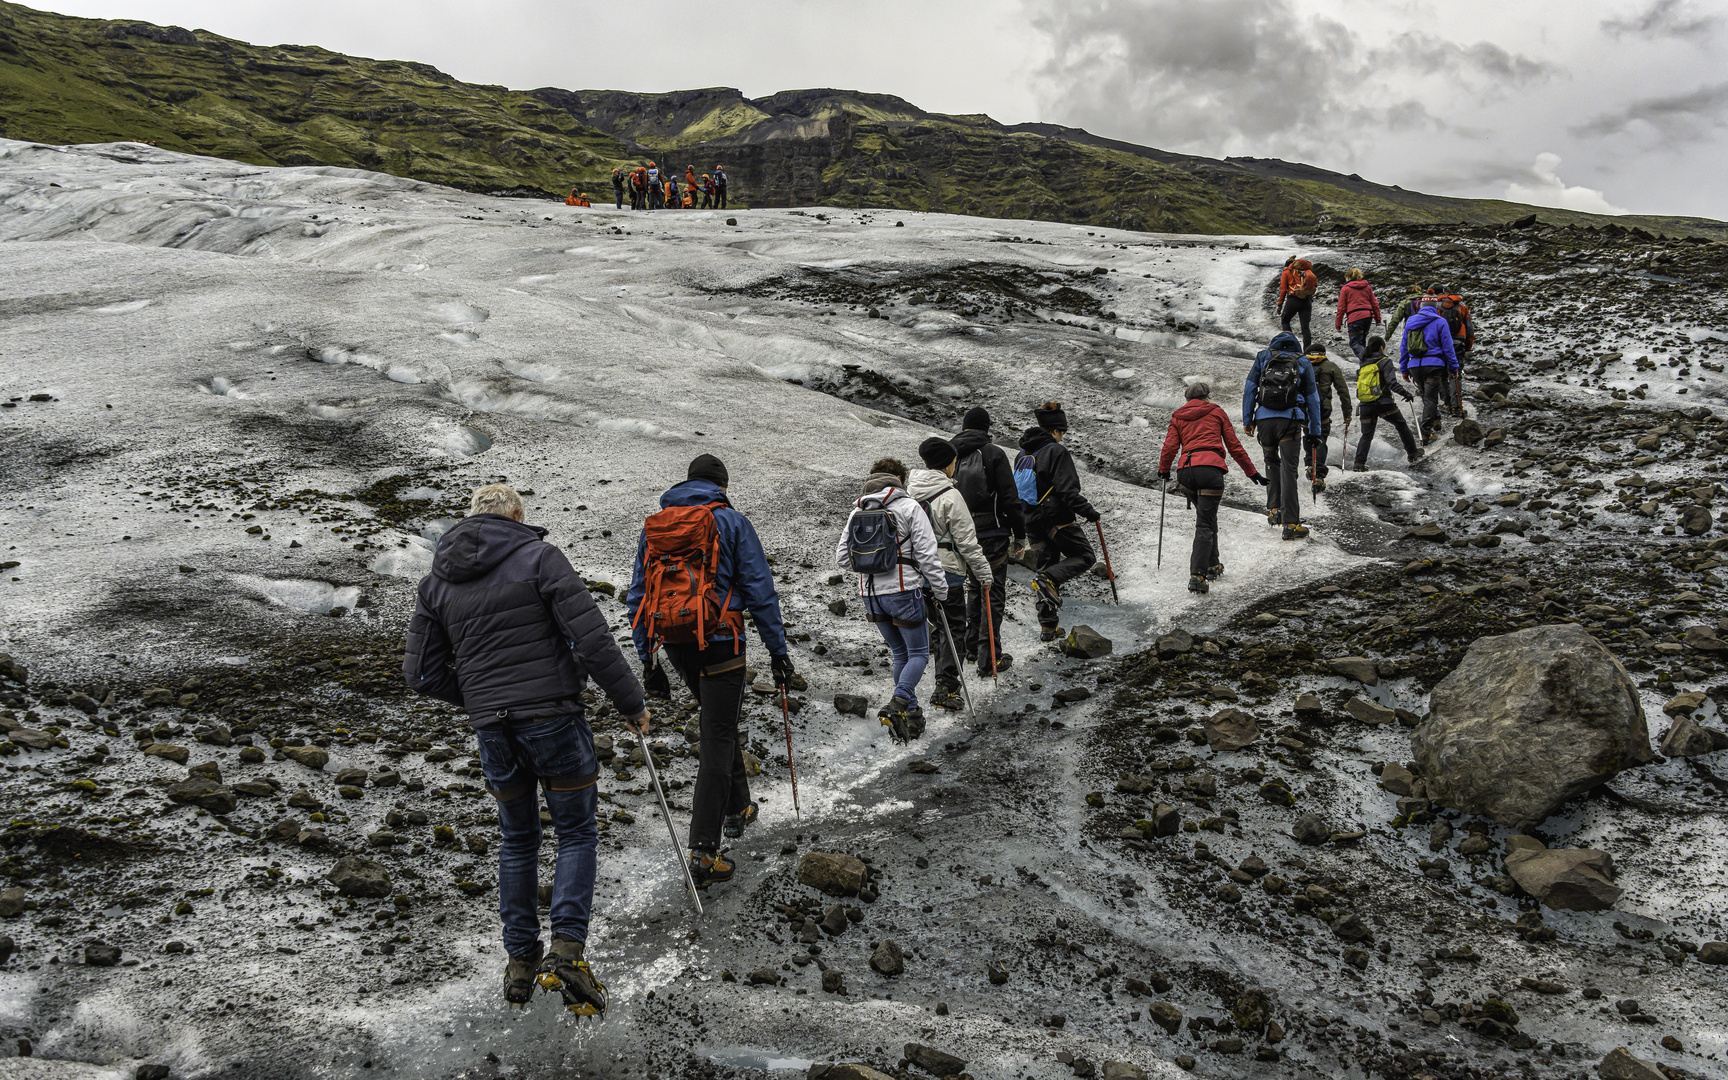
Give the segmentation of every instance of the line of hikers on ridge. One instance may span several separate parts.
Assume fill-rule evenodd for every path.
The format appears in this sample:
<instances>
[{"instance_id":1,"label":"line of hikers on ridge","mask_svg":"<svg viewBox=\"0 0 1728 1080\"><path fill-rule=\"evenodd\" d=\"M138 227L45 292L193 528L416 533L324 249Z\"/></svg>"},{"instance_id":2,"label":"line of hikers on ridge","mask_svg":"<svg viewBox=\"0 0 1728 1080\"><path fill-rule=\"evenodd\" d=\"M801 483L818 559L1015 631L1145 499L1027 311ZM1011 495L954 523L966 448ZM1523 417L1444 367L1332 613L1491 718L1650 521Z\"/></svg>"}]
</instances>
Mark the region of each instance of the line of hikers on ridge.
<instances>
[{"instance_id":1,"label":"line of hikers on ridge","mask_svg":"<svg viewBox=\"0 0 1728 1080\"><path fill-rule=\"evenodd\" d=\"M595 896L599 764L581 696L590 677L651 755L649 699L668 699L674 672L698 704L698 764L682 866L697 889L728 880L736 871L721 843L739 838L759 816L746 773L740 724L747 687L747 611L780 697L809 687L793 665L771 567L752 523L728 501L729 471L717 457L702 453L644 521L625 604L642 677L638 678L585 584L542 528L525 524L521 494L503 483L475 490L468 515L441 538L409 624L403 670L409 687L467 710L487 784L500 809L499 878L506 1002L527 1004L538 982L578 1015L604 1014L607 993L583 954ZM1061 638L1062 588L1097 562L1084 522L1104 541L1100 514L1085 497L1067 442L1069 418L1059 402L1045 402L1011 453L991 440L991 414L980 406L965 411L959 434L923 440L915 468L885 457L872 464L836 543L835 565L854 573L865 614L890 651L893 689L877 718L896 742L920 738L926 726L918 686L934 666L933 708L966 706L964 670L991 679L1014 662L1001 645L1008 563L1033 555L1032 589L1042 641ZM1391 396L1412 397L1397 381L1458 370L1453 333L1436 300L1424 294L1406 307L1397 375L1380 335L1364 335L1355 387L1323 351L1281 331L1256 358L1245 381L1241 422L1262 447L1266 471L1256 468L1206 382L1193 382L1171 420L1158 461L1161 482L1175 481L1197 511L1188 589L1203 594L1221 574L1217 520L1230 458L1267 491L1268 520L1290 541L1304 538L1296 470L1306 449L1314 493L1324 489L1332 394L1336 390L1348 430L1353 392L1364 421L1353 468L1363 470L1377 420L1389 420L1413 463L1423 455ZM552 942L543 944L537 905L542 793L558 845L549 907Z\"/></svg>"},{"instance_id":2,"label":"line of hikers on ridge","mask_svg":"<svg viewBox=\"0 0 1728 1080\"><path fill-rule=\"evenodd\" d=\"M627 172L619 168L613 169L612 178L616 208L622 209L627 196L632 210L685 209L728 209L728 178L723 165L715 164L713 173L696 174L694 165L686 167L681 185L675 170L662 171L655 162L650 161ZM571 199L578 198L574 191Z\"/></svg>"}]
</instances>

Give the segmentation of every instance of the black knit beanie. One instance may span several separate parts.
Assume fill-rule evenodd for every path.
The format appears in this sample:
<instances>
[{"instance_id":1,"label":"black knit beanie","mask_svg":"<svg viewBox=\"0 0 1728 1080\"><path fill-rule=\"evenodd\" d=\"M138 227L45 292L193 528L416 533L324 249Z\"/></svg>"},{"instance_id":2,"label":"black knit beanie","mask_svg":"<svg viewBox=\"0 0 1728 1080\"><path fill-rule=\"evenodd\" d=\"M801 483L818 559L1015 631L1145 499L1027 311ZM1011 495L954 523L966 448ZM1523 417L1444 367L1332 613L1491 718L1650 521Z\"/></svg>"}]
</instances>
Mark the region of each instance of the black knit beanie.
<instances>
[{"instance_id":1,"label":"black knit beanie","mask_svg":"<svg viewBox=\"0 0 1728 1080\"><path fill-rule=\"evenodd\" d=\"M715 455L703 454L691 461L687 474L687 480L708 480L723 488L729 485L729 474L723 463Z\"/></svg>"},{"instance_id":2,"label":"black knit beanie","mask_svg":"<svg viewBox=\"0 0 1728 1080\"><path fill-rule=\"evenodd\" d=\"M958 456L950 442L939 437L931 437L920 443L919 454L927 468L939 471L943 470Z\"/></svg>"},{"instance_id":3,"label":"black knit beanie","mask_svg":"<svg viewBox=\"0 0 1728 1080\"><path fill-rule=\"evenodd\" d=\"M962 424L963 429L969 429L987 431L991 428L991 416L984 407L973 407L964 414Z\"/></svg>"},{"instance_id":4,"label":"black knit beanie","mask_svg":"<svg viewBox=\"0 0 1728 1080\"><path fill-rule=\"evenodd\" d=\"M1042 408L1035 410L1035 417L1038 426L1048 431L1068 431L1068 425L1065 412L1059 402L1047 402Z\"/></svg>"}]
</instances>

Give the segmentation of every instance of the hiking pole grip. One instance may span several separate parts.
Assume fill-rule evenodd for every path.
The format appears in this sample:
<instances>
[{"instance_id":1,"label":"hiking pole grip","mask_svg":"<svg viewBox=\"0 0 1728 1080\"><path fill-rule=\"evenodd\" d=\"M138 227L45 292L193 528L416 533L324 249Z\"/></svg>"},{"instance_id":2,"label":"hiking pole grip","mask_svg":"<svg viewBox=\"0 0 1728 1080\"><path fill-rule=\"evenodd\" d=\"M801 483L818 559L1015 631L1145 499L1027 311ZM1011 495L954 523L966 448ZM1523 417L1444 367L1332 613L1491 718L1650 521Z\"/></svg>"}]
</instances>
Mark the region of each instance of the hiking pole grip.
<instances>
[{"instance_id":1,"label":"hiking pole grip","mask_svg":"<svg viewBox=\"0 0 1728 1080\"><path fill-rule=\"evenodd\" d=\"M801 810L799 804L790 722L789 697L789 687L784 684L779 687L782 702L784 726L792 793L796 818L801 821Z\"/></svg>"},{"instance_id":2,"label":"hiking pole grip","mask_svg":"<svg viewBox=\"0 0 1728 1080\"><path fill-rule=\"evenodd\" d=\"M675 857L682 870L687 892L699 916L704 914L697 887L671 821L669 809L657 771L652 759L652 751L644 732L641 743L644 758L668 831Z\"/></svg>"},{"instance_id":3,"label":"hiking pole grip","mask_svg":"<svg viewBox=\"0 0 1728 1080\"><path fill-rule=\"evenodd\" d=\"M1111 589L1114 603L1119 605L1120 601L1114 573L1100 520L1094 520L1094 525L1099 539L1101 551L1105 561L1107 576Z\"/></svg>"}]
</instances>

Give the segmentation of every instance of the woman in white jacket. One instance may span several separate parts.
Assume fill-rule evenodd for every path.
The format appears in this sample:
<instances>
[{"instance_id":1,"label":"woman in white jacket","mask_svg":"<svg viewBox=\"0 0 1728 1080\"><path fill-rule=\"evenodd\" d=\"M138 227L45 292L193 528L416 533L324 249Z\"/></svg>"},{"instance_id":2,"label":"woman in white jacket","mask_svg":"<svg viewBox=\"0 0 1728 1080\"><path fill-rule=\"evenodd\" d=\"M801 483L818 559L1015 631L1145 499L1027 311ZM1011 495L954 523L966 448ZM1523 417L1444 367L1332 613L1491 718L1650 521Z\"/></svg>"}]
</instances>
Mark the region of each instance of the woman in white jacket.
<instances>
[{"instance_id":1,"label":"woman in white jacket","mask_svg":"<svg viewBox=\"0 0 1728 1080\"><path fill-rule=\"evenodd\" d=\"M859 573L859 590L869 621L874 622L891 652L895 688L890 702L879 711L879 719L897 741L905 742L922 729L922 712L915 692L929 660L929 638L923 592L927 587L939 602L948 596L947 580L941 566L935 534L921 505L905 491L907 469L895 458L876 461L841 535L837 549L837 565L846 570L855 570L852 547L853 521L861 511L887 510L892 516L898 543L891 569L871 574Z\"/></svg>"},{"instance_id":2,"label":"woman in white jacket","mask_svg":"<svg viewBox=\"0 0 1728 1080\"><path fill-rule=\"evenodd\" d=\"M992 570L978 540L972 515L963 495L952 480L958 455L949 441L934 436L921 444L918 450L926 468L912 470L907 483L908 492L928 509L949 591L947 600L930 613L931 656L935 672L936 689L929 703L944 710L964 707L960 691L960 658L958 650L966 639L965 579L968 575L981 582L992 581Z\"/></svg>"}]
</instances>

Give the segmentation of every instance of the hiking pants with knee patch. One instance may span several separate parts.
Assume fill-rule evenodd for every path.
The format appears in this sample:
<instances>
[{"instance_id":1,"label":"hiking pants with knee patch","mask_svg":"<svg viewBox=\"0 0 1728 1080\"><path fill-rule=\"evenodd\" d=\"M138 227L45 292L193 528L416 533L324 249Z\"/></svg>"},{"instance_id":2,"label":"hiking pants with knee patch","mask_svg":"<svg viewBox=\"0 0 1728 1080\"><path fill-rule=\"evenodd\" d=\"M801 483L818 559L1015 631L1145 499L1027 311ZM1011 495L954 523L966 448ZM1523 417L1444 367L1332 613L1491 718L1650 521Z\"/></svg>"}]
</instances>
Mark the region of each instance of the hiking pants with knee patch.
<instances>
[{"instance_id":1,"label":"hiking pants with knee patch","mask_svg":"<svg viewBox=\"0 0 1728 1080\"><path fill-rule=\"evenodd\" d=\"M1403 445L1407 457L1414 458L1417 449L1415 439L1399 406L1394 401L1387 400L1362 404L1359 412L1361 428L1354 460L1358 466L1365 465L1378 423L1383 418L1394 428Z\"/></svg>"},{"instance_id":2,"label":"hiking pants with knee patch","mask_svg":"<svg viewBox=\"0 0 1728 1080\"><path fill-rule=\"evenodd\" d=\"M1312 298L1302 298L1288 295L1281 312L1281 329L1285 332L1289 332L1292 319L1299 319L1300 336L1304 352L1311 346L1311 324L1313 302Z\"/></svg>"},{"instance_id":3,"label":"hiking pants with knee patch","mask_svg":"<svg viewBox=\"0 0 1728 1080\"><path fill-rule=\"evenodd\" d=\"M946 572L948 593L946 601L937 601L932 593L926 590L925 603L930 615L929 623L931 662L936 671L935 682L938 691L958 689L961 679L957 650L961 649L966 627L967 604L965 590L966 576ZM951 639L948 632L950 628L953 634Z\"/></svg>"},{"instance_id":4,"label":"hiking pants with knee patch","mask_svg":"<svg viewBox=\"0 0 1728 1080\"><path fill-rule=\"evenodd\" d=\"M1046 539L1038 552L1038 569L1059 587L1088 570L1096 563L1096 556L1080 522L1071 522L1045 534ZM1056 628L1060 621L1059 607L1040 596L1035 604L1041 628Z\"/></svg>"},{"instance_id":5,"label":"hiking pants with knee patch","mask_svg":"<svg viewBox=\"0 0 1728 1080\"><path fill-rule=\"evenodd\" d=\"M1423 402L1420 427L1424 435L1438 433L1441 427L1440 410L1441 402L1450 391L1451 381L1449 372L1442 366L1419 367L1415 375Z\"/></svg>"}]
</instances>

